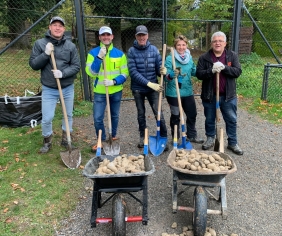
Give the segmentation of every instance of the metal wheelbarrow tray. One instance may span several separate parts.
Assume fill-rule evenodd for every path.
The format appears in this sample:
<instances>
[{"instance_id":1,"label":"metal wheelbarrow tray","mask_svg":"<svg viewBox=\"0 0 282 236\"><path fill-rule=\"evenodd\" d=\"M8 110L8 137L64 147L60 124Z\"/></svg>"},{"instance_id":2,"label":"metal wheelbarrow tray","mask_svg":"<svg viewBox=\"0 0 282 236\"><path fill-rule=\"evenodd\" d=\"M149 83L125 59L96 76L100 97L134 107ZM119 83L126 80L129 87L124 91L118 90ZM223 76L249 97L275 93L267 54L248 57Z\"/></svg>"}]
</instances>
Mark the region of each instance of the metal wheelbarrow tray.
<instances>
[{"instance_id":1,"label":"metal wheelbarrow tray","mask_svg":"<svg viewBox=\"0 0 282 236\"><path fill-rule=\"evenodd\" d=\"M93 187L92 208L90 224L93 229L99 223L108 223L112 222L112 227L113 235L125 235L125 222L134 222L141 221L143 225L147 225L148 217L147 209L148 203L148 196L147 177L155 171L154 165L151 159L145 155L144 160L145 172L137 173L113 174L102 175L94 174L99 166L99 162L103 161L106 158L111 161L118 156L102 155L102 156L93 158L89 160L84 169L82 174L86 177L93 180ZM123 193L127 194L142 205L142 216L125 216L125 202ZM113 198L112 207L112 218L97 218L97 209L100 208ZM141 200L134 196L131 192L137 192L142 191L143 195ZM109 193L112 195L102 202L102 192ZM141 154L134 155L135 157Z\"/></svg>"},{"instance_id":2,"label":"metal wheelbarrow tray","mask_svg":"<svg viewBox=\"0 0 282 236\"><path fill-rule=\"evenodd\" d=\"M228 155L224 153L217 152L211 151L202 151L201 149L201 153L211 154L214 153L218 154L219 156L226 160L230 160L232 164L232 168L231 169L226 171L212 172L204 172L194 171L186 169L184 169L173 166L173 161L175 160L176 154L175 150L172 150L169 155L167 161L168 165L175 171L178 176L179 179L184 180L188 180L197 182L197 181L201 182L212 183L220 183L221 180L228 174L230 174L236 171L237 169L236 165L232 158Z\"/></svg>"},{"instance_id":3,"label":"metal wheelbarrow tray","mask_svg":"<svg viewBox=\"0 0 282 236\"><path fill-rule=\"evenodd\" d=\"M204 236L206 231L207 217L208 214L222 215L222 219L227 219L227 210L226 189L225 176L229 174L234 173L237 169L236 165L230 156L224 153L209 151L200 151L207 154L216 153L226 160L230 160L232 164L232 168L228 170L224 171L212 172L202 172L183 169L173 166L173 162L176 156L176 150L172 150L168 157L167 162L169 166L173 169L173 180L172 199L172 203L173 213L176 213L178 210L192 212L192 220L194 235L200 236ZM188 187L195 186L193 197L193 206L178 206L177 199L178 195L183 194L187 189L178 193L178 189L177 182L180 181L182 185L187 185ZM210 196L216 200L221 203L220 209L208 209L208 196ZM215 188L219 189L218 197L207 189L210 188Z\"/></svg>"}]
</instances>

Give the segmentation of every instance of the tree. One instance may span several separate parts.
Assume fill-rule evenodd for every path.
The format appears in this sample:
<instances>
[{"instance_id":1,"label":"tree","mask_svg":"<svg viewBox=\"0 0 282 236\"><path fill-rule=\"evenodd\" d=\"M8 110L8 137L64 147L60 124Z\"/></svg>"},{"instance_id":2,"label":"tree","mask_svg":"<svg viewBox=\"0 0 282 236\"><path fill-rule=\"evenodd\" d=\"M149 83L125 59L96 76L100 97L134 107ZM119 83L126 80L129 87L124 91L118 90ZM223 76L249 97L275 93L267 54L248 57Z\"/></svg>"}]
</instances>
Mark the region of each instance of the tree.
<instances>
[{"instance_id":1,"label":"tree","mask_svg":"<svg viewBox=\"0 0 282 236\"><path fill-rule=\"evenodd\" d=\"M126 0L120 1L98 0L87 0L87 3L93 7L93 14L96 14L100 16L105 16L105 24L107 24L111 27L113 31L115 36L114 43L117 47L121 48L121 43L122 17L128 17L132 18L124 20L131 23L128 27L136 27L137 25L144 24L148 25L153 24L161 26L162 22L158 20L152 24L153 18L162 18L162 8L163 1L157 0L149 0L145 1L141 0ZM168 0L168 4L176 1L174 0ZM137 18L148 18L141 20Z\"/></svg>"},{"instance_id":2,"label":"tree","mask_svg":"<svg viewBox=\"0 0 282 236\"><path fill-rule=\"evenodd\" d=\"M259 30L256 28L253 22L251 22L248 15L243 11L242 18L242 24L245 26L252 26L252 24L254 28L253 41L253 51L262 56L271 56L272 54L264 40L260 35L259 31L260 30L272 48L275 53L279 53L282 48L282 44L281 35L282 27L281 25L282 17L281 13L282 9L282 4L281 0L268 0L262 1L250 0L246 0L245 3L247 9L259 28Z\"/></svg>"},{"instance_id":3,"label":"tree","mask_svg":"<svg viewBox=\"0 0 282 236\"><path fill-rule=\"evenodd\" d=\"M18 37L18 36L24 32L29 25L30 21L36 19L36 20L40 17L48 10L53 6L54 6L57 1L54 0L52 1L36 0L38 1L28 0L2 0L0 3L0 18L3 25L7 27L9 31L7 36L11 39L11 41ZM25 35L13 46L20 48L25 48L30 47L31 42L31 38L29 35Z\"/></svg>"}]
</instances>

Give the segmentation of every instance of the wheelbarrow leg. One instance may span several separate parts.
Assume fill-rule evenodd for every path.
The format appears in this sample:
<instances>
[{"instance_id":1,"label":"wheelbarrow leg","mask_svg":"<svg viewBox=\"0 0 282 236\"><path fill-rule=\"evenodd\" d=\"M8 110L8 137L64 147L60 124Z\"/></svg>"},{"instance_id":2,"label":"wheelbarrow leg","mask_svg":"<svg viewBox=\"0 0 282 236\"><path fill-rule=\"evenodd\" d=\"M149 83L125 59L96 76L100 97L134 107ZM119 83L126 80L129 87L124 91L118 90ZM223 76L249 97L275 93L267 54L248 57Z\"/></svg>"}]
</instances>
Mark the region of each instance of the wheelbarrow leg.
<instances>
[{"instance_id":1,"label":"wheelbarrow leg","mask_svg":"<svg viewBox=\"0 0 282 236\"><path fill-rule=\"evenodd\" d=\"M145 176L142 184L143 194L143 199L142 216L142 223L143 225L147 225L148 219L148 209L147 211L148 203L148 197L147 180L147 176Z\"/></svg>"},{"instance_id":2,"label":"wheelbarrow leg","mask_svg":"<svg viewBox=\"0 0 282 236\"><path fill-rule=\"evenodd\" d=\"M222 217L225 221L227 218L227 204L226 189L226 185L225 178L223 178L220 183L220 192L222 213Z\"/></svg>"},{"instance_id":3,"label":"wheelbarrow leg","mask_svg":"<svg viewBox=\"0 0 282 236\"><path fill-rule=\"evenodd\" d=\"M176 213L177 211L177 193L178 189L177 186L177 182L178 178L174 170L173 172L173 184L172 193L173 209L173 213Z\"/></svg>"},{"instance_id":4,"label":"wheelbarrow leg","mask_svg":"<svg viewBox=\"0 0 282 236\"><path fill-rule=\"evenodd\" d=\"M99 190L97 186L97 183L96 185L94 180L93 189L92 203L91 214L91 218L90 222L91 224L91 228L97 227L96 226L97 213L98 203L98 199L99 201L98 197L99 191L97 190Z\"/></svg>"}]
</instances>

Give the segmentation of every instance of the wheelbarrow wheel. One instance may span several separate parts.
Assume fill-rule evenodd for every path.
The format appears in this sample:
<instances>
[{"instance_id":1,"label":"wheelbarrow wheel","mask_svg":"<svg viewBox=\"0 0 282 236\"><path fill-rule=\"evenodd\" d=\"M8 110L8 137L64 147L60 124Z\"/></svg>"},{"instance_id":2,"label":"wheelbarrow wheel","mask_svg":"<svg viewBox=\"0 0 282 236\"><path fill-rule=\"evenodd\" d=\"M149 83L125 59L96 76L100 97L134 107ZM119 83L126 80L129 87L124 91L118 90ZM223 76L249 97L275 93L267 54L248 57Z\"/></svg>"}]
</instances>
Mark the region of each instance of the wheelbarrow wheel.
<instances>
[{"instance_id":1,"label":"wheelbarrow wheel","mask_svg":"<svg viewBox=\"0 0 282 236\"><path fill-rule=\"evenodd\" d=\"M197 236L204 236L206 231L207 215L207 196L203 187L201 186L197 186L194 191L194 204L193 221L194 235Z\"/></svg>"},{"instance_id":2,"label":"wheelbarrow wheel","mask_svg":"<svg viewBox=\"0 0 282 236\"><path fill-rule=\"evenodd\" d=\"M113 202L112 207L113 205L112 212L112 235L115 236L124 236L126 235L126 231L125 212L125 203L122 194L116 194L113 199Z\"/></svg>"}]
</instances>

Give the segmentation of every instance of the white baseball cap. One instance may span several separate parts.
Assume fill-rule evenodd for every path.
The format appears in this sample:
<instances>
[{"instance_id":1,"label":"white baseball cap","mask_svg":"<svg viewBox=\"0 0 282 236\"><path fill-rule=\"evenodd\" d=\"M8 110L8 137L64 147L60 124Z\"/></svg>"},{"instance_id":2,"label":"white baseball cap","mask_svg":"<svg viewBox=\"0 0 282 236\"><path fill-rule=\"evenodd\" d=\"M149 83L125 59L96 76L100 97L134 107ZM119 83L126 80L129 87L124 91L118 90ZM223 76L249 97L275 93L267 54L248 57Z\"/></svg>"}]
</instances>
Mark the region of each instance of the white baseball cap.
<instances>
[{"instance_id":1,"label":"white baseball cap","mask_svg":"<svg viewBox=\"0 0 282 236\"><path fill-rule=\"evenodd\" d=\"M106 26L102 26L99 31L99 35L106 33L112 34L112 31L110 27Z\"/></svg>"}]
</instances>

